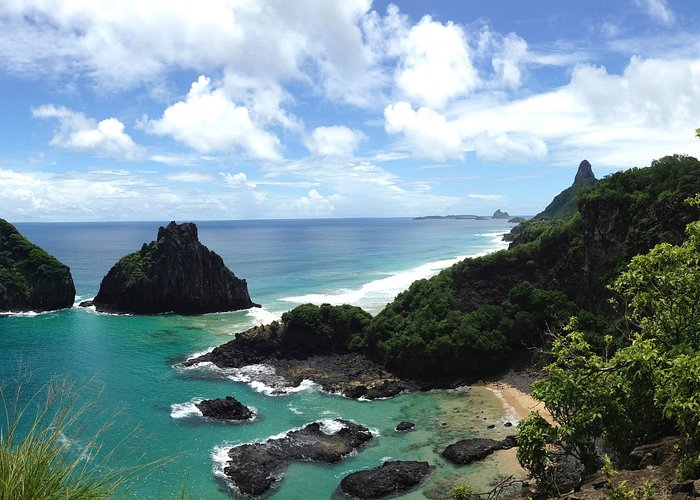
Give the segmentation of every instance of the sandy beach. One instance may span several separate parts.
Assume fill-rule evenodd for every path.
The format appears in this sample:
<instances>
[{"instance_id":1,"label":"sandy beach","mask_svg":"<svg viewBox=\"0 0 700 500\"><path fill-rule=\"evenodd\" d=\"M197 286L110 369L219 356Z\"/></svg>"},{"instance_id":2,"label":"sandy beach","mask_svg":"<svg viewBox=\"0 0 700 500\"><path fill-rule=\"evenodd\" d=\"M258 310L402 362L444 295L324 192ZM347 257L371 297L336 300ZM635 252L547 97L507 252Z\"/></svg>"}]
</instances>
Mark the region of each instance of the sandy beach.
<instances>
[{"instance_id":1,"label":"sandy beach","mask_svg":"<svg viewBox=\"0 0 700 500\"><path fill-rule=\"evenodd\" d=\"M533 411L539 412L550 424L554 423L550 415L546 410L543 403L530 395L515 387L504 382L484 382L476 385L486 388L494 392L497 397L502 400L507 409L511 411L519 419L524 419Z\"/></svg>"}]
</instances>

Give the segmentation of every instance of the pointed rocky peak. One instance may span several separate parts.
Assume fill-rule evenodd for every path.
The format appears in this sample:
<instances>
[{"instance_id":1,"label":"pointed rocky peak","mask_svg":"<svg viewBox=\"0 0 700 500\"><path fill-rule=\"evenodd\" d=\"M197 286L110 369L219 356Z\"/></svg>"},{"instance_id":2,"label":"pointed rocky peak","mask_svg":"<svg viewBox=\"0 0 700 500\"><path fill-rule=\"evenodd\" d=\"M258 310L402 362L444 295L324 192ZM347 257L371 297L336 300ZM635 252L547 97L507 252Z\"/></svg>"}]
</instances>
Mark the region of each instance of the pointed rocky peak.
<instances>
[{"instance_id":1,"label":"pointed rocky peak","mask_svg":"<svg viewBox=\"0 0 700 500\"><path fill-rule=\"evenodd\" d=\"M166 240L185 241L198 241L198 231L195 223L186 223L178 224L174 221L172 221L165 227L159 227L157 240L166 239Z\"/></svg>"},{"instance_id":2,"label":"pointed rocky peak","mask_svg":"<svg viewBox=\"0 0 700 500\"><path fill-rule=\"evenodd\" d=\"M589 179L595 179L595 176L592 170L591 164L585 159L579 165L577 173L575 177L574 182L575 183Z\"/></svg>"},{"instance_id":3,"label":"pointed rocky peak","mask_svg":"<svg viewBox=\"0 0 700 500\"><path fill-rule=\"evenodd\" d=\"M492 217L494 219L510 219L510 214L509 216L508 212L504 212L499 209L497 209L494 213Z\"/></svg>"}]
</instances>

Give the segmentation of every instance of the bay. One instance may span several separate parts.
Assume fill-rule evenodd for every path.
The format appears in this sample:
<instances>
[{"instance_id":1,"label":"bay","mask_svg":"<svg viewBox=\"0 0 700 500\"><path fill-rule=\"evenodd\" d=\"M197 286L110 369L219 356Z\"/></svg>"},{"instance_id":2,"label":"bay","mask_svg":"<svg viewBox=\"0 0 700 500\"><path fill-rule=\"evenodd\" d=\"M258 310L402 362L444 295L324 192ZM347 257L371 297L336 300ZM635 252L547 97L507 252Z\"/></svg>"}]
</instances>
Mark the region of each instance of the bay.
<instances>
[{"instance_id":1,"label":"bay","mask_svg":"<svg viewBox=\"0 0 700 500\"><path fill-rule=\"evenodd\" d=\"M104 418L115 415L115 426L103 435L104 451L116 448L126 464L169 457L173 460L131 486L137 498L175 498L182 489L196 498L225 498L233 493L221 477L221 458L230 445L262 440L319 419L347 418L373 429L377 435L362 452L335 465L293 464L271 498L332 498L341 478L353 471L379 465L383 459L427 460L437 468L423 487L405 498L442 497L455 484L463 480L485 489L489 480L509 467L496 456L471 467L456 468L444 462L438 453L449 443L468 436L503 438L508 430L501 425L489 430L486 425L514 419L495 395L484 388L409 394L382 401L360 402L326 394L311 385L283 396L269 396L226 372L207 368L183 369L178 364L192 354L229 341L236 332L280 317L283 312L302 302L354 303L375 314L414 280L428 277L459 259L504 247L499 238L511 226L501 221L394 219L355 219L216 221L198 222L200 241L219 254L236 275L247 280L252 299L264 307L248 311L187 317L172 315L145 316L105 315L77 307L65 311L0 316L0 376L9 389L22 365L33 374L25 389L29 393L57 375L66 376L84 388L83 401L95 402L103 415L86 424L95 429ZM119 258L154 238L162 222L115 222L111 223L17 223L23 234L71 267L80 301L95 296L101 279ZM205 421L190 411L194 400L232 395L257 410L259 416L253 423L233 425ZM417 423L416 431L398 434L393 427L403 419ZM141 429L137 437L130 433L135 426Z\"/></svg>"}]
</instances>

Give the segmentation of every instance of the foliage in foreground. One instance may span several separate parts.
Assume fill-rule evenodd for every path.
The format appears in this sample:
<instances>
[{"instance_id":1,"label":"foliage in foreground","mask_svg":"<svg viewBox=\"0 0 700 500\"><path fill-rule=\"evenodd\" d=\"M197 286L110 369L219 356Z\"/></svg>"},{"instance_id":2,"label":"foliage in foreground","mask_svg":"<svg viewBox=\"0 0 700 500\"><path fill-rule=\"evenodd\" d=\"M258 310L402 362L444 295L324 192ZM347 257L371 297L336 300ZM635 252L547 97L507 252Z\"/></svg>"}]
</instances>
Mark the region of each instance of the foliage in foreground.
<instances>
[{"instance_id":1,"label":"foliage in foreground","mask_svg":"<svg viewBox=\"0 0 700 500\"><path fill-rule=\"evenodd\" d=\"M91 405L77 406L77 394L66 381L55 381L46 385L27 397L20 386L9 399L4 387L0 389L3 415L0 424L0 498L23 500L36 499L83 499L106 498L125 487L136 475L154 464L126 467L114 466L115 450L102 453L99 443L100 437L111 425L111 420L91 435L87 435L84 423L93 409Z\"/></svg>"},{"instance_id":2,"label":"foliage in foreground","mask_svg":"<svg viewBox=\"0 0 700 500\"><path fill-rule=\"evenodd\" d=\"M659 244L646 254L635 257L612 285L630 327L625 346L612 350L612 337L605 338L609 348L597 353L573 325L552 343L553 362L545 368L547 377L533 385L533 395L542 401L557 423L555 428L536 415L532 415L520 425L518 458L540 483L547 483L554 458L552 449L558 448L579 459L588 474L602 465L596 450L602 444L621 464L633 447L670 432L680 432L693 443L700 444L700 354L697 350L700 340L700 221L687 226L688 240L680 245ZM690 203L700 204L699 194Z\"/></svg>"}]
</instances>

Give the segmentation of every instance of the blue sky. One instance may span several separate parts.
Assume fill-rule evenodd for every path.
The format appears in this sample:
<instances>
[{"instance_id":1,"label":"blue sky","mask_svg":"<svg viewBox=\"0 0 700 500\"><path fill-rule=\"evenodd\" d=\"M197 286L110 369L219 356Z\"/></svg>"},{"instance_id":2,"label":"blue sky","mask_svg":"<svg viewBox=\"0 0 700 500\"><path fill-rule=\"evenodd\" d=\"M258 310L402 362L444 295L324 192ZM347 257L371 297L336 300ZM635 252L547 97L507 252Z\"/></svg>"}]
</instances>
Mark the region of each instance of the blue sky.
<instances>
[{"instance_id":1,"label":"blue sky","mask_svg":"<svg viewBox=\"0 0 700 500\"><path fill-rule=\"evenodd\" d=\"M700 3L694 0L539 1L505 0L384 1L354 0L233 0L187 1L7 0L0 4L0 128L0 216L12 221L177 220L490 214L498 207L513 214L536 214L561 190L571 184L578 162L588 158L599 177L676 152L700 156L700 141L693 136L700 120Z\"/></svg>"}]
</instances>

